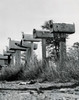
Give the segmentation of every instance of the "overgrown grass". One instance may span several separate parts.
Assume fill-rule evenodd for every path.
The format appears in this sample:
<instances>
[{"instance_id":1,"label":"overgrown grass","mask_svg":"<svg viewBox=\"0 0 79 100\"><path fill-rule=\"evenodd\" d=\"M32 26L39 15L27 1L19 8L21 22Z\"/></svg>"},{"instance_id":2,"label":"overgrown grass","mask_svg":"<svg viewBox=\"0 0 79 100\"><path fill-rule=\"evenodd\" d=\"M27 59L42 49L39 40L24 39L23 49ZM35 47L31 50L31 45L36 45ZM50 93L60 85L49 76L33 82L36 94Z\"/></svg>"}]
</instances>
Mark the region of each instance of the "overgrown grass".
<instances>
[{"instance_id":1,"label":"overgrown grass","mask_svg":"<svg viewBox=\"0 0 79 100\"><path fill-rule=\"evenodd\" d=\"M12 80L10 81L15 80L29 80L38 79L36 80L41 79L43 83L43 81L48 81L63 82L68 82L74 80L79 80L79 62L73 59L66 58L68 59L65 61L66 66L63 71L58 70L58 65L57 67L53 61L51 61L48 63L49 62L45 60L42 66L42 61L37 60L37 58L33 58L35 59L31 59L30 62L27 63L26 66L20 65L22 66L14 66L2 67L0 74L0 80L8 80L8 81Z\"/></svg>"},{"instance_id":2,"label":"overgrown grass","mask_svg":"<svg viewBox=\"0 0 79 100\"><path fill-rule=\"evenodd\" d=\"M5 67L2 67L1 71L0 72L0 80L6 80L10 81L17 80L20 78L20 74L22 71L22 66L9 66Z\"/></svg>"}]
</instances>

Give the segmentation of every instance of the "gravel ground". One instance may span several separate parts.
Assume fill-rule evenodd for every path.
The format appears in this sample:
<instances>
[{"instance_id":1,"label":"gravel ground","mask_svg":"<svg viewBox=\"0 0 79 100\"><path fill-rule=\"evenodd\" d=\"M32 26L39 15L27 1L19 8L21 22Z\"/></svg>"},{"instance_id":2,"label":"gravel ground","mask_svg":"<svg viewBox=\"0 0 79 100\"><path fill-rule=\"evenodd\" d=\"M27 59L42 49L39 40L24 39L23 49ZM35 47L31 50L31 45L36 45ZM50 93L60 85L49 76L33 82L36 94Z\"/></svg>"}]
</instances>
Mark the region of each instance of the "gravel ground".
<instances>
[{"instance_id":1,"label":"gravel ground","mask_svg":"<svg viewBox=\"0 0 79 100\"><path fill-rule=\"evenodd\" d=\"M79 87L78 86L74 88L63 88L59 89L45 90L40 91L30 90L31 89L27 90L9 90L5 89L7 90L2 90L1 88L0 93L0 100L79 100ZM2 85L3 89L5 86L5 88L10 87L10 88L13 87L16 88L14 87L18 88L17 87L23 88L28 86L24 83L16 82L6 82L4 83L0 82L0 88ZM35 87L35 84L33 85L27 85L30 87ZM47 87L47 84L48 84L49 87L49 84L48 83L44 83L43 84L43 85L46 84ZM38 88L39 86L38 84L36 87Z\"/></svg>"}]
</instances>

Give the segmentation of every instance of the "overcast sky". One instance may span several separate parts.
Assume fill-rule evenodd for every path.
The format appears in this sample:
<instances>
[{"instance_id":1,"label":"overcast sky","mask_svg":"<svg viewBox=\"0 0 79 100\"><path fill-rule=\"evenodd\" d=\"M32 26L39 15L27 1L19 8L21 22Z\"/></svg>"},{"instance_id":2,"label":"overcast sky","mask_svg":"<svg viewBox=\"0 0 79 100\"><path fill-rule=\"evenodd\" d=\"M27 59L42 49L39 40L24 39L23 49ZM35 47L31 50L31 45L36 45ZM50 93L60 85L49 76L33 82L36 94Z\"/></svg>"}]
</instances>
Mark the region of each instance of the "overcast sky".
<instances>
[{"instance_id":1,"label":"overcast sky","mask_svg":"<svg viewBox=\"0 0 79 100\"><path fill-rule=\"evenodd\" d=\"M15 40L20 40L22 36L21 32L23 31L27 34L32 34L33 27L34 28L39 29L41 25L43 25L44 22L48 20L53 19L55 23L60 22L75 23L75 26L76 30L75 34L71 35L68 40L67 45L73 45L71 44L77 41L79 42L79 27L78 29L79 25L79 0L0 0L0 53L2 53L5 48L6 45L8 45L8 37L10 37Z\"/></svg>"}]
</instances>

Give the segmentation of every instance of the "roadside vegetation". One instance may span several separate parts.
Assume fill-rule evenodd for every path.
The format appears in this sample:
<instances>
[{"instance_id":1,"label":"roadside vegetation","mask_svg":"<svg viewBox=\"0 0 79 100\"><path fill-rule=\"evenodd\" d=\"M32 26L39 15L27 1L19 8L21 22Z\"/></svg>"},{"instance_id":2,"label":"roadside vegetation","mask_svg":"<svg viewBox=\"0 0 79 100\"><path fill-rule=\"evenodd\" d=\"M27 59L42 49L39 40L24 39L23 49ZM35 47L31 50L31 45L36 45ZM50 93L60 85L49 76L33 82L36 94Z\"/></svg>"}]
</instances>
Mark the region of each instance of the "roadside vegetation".
<instances>
[{"instance_id":1,"label":"roadside vegetation","mask_svg":"<svg viewBox=\"0 0 79 100\"><path fill-rule=\"evenodd\" d=\"M34 59L31 59L30 62L29 61L26 65L16 66L12 66L2 67L2 69L0 71L0 80L6 80L10 81L17 80L37 80L41 79L42 80L41 82L47 81L62 82L68 82L72 81L79 80L79 43L77 42L76 44L75 42L71 48L70 47L67 53L67 58L65 62L66 66L62 72L59 69L58 71L58 66L57 66L55 61L51 60L50 59L49 64L45 59L43 66L42 65L42 61L37 59L37 57L34 53Z\"/></svg>"}]
</instances>

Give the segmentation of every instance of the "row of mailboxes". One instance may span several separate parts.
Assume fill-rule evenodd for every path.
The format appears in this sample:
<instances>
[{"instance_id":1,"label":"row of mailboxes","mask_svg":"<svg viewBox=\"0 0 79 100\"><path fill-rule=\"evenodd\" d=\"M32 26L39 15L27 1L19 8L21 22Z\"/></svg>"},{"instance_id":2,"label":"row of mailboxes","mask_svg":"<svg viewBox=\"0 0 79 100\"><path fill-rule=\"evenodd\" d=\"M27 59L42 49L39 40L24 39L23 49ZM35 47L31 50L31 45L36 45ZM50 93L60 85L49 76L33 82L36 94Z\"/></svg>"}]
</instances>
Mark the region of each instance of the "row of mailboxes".
<instances>
[{"instance_id":1,"label":"row of mailboxes","mask_svg":"<svg viewBox=\"0 0 79 100\"><path fill-rule=\"evenodd\" d=\"M28 61L30 60L27 60L31 58L29 57L33 57L33 50L36 50L37 48L37 44L33 42L39 42L41 38L42 40L45 39L51 38L56 40L56 35L58 39L59 37L60 42L61 40L62 42L63 38L66 38L66 34L71 34L75 32L75 25L73 24L57 23L51 23L53 25L49 25L51 24L49 23L48 22L49 26L51 26L48 31L43 30L41 31L34 29L33 31L33 35L25 34L23 32L22 36L22 40L21 41L17 41L9 39L9 49L8 47L5 53L4 51L3 58L3 59L0 57L0 60L5 60L7 63L8 64L14 64L14 62L16 66L19 66L21 63L21 51L25 51L26 52L25 57L24 59ZM45 43L41 43L44 45L41 47L45 50L44 48ZM43 54L44 53L45 55L45 51L44 52L42 50L42 56ZM28 49L30 51L30 55L28 51ZM45 28L44 26L43 28Z\"/></svg>"},{"instance_id":2,"label":"row of mailboxes","mask_svg":"<svg viewBox=\"0 0 79 100\"><path fill-rule=\"evenodd\" d=\"M34 40L33 35L29 35L23 34L24 37L23 37L21 41L17 41L9 39L9 47L6 46L6 51L3 51L3 53L2 58L0 55L0 60L4 63L0 65L6 65L4 64L8 65L12 65L12 64L16 66L22 65L21 64L21 51L24 51L25 52L25 56L24 59L26 60L30 59L31 55L32 57L33 50L36 50L37 48L37 44L32 42L38 42L41 40L35 39ZM29 59L26 59L27 58Z\"/></svg>"}]
</instances>

